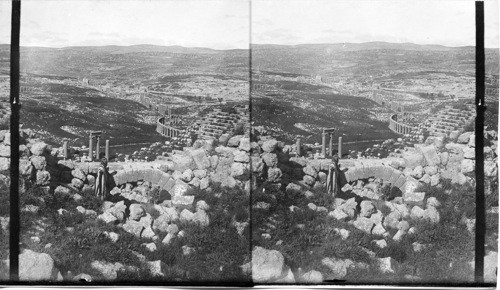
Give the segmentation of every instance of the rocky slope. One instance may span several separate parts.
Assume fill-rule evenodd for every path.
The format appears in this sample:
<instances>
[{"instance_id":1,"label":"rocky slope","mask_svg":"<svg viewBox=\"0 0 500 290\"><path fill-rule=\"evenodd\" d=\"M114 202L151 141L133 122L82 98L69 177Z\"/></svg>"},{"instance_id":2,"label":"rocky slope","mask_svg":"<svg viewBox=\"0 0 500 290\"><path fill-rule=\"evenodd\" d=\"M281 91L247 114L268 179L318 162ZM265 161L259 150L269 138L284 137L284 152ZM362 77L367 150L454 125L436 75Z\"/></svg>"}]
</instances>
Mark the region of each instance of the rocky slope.
<instances>
[{"instance_id":1,"label":"rocky slope","mask_svg":"<svg viewBox=\"0 0 500 290\"><path fill-rule=\"evenodd\" d=\"M152 279L183 282L208 281L224 283L252 280L257 283L319 283L323 281L346 280L350 282L415 282L472 281L474 227L474 134L468 131L452 140L432 136L423 144L405 148L385 159L341 159L342 193L334 197L326 194L325 183L330 160L306 158L292 155L292 147L267 136L222 136L218 141L197 141L190 147L162 156L151 162L113 162L108 165L112 176L109 186L110 194L104 202L93 195L98 163L62 159L62 148L52 148L27 130L22 133L20 169L21 176L22 232L21 276L23 280L103 280ZM493 264L497 255L497 223L498 193L497 136L492 130L485 133L485 167L488 213L487 236L487 282L495 276ZM9 172L10 134L3 130L0 134L0 168L4 174ZM2 210L2 232L8 233L8 215ZM4 260L1 270L4 280L7 268ZM3 245L2 258L6 258L7 247Z\"/></svg>"}]
</instances>

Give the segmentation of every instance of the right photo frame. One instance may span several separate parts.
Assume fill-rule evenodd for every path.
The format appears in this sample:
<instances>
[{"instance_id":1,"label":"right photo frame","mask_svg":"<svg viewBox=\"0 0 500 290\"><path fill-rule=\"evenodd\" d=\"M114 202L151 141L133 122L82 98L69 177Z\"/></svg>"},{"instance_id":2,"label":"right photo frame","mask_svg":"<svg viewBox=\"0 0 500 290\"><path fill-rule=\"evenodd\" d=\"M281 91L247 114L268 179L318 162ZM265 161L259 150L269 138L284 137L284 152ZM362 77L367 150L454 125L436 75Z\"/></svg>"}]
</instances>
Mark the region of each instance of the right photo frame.
<instances>
[{"instance_id":1,"label":"right photo frame","mask_svg":"<svg viewBox=\"0 0 500 290\"><path fill-rule=\"evenodd\" d=\"M498 240L498 169L497 160L498 98L498 1L484 1L484 99L477 103L478 56L476 3L465 1L274 1L252 0L251 65L251 103L252 137L263 146L260 156L264 165L262 182L252 191L252 275L254 282L265 284L287 283L352 285L395 284L401 285L428 284L471 284L480 273L486 283L496 283ZM476 139L483 137L484 176L477 179ZM476 135L476 106L486 103L483 133ZM484 216L476 215L476 187L484 188ZM484 233L484 248L478 249L477 227ZM475 261L477 253L484 253L483 261ZM484 264L480 271L475 263Z\"/></svg>"}]
</instances>

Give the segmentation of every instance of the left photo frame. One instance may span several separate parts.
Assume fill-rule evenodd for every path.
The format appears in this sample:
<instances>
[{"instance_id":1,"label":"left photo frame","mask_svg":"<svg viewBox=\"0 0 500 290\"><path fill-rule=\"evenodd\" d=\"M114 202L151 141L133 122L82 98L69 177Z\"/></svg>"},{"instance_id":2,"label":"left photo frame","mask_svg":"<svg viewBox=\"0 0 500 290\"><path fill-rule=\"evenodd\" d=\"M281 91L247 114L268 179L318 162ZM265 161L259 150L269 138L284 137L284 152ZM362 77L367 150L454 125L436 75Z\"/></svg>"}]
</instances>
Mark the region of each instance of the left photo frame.
<instances>
[{"instance_id":1,"label":"left photo frame","mask_svg":"<svg viewBox=\"0 0 500 290\"><path fill-rule=\"evenodd\" d=\"M11 61L11 24L12 6L10 1L0 1L0 44L0 73L0 166L0 254L0 280L9 280L9 261L10 257L9 252L9 237L10 232L9 227L11 211L10 206L10 183L11 179L10 172L11 153L10 146L10 130L11 108L9 101L11 97Z\"/></svg>"},{"instance_id":2,"label":"left photo frame","mask_svg":"<svg viewBox=\"0 0 500 290\"><path fill-rule=\"evenodd\" d=\"M187 285L247 285L251 282L250 265L251 256L249 220L250 173L249 154L250 147L249 76L249 2L221 0L205 1L184 1L22 1L19 68L20 103L19 138L19 283L67 283ZM2 243L2 259L8 257L8 243ZM7 77L9 60L7 54L5 61ZM2 7L8 8L10 2L2 1ZM2 227L5 214L2 210Z\"/></svg>"}]
</instances>

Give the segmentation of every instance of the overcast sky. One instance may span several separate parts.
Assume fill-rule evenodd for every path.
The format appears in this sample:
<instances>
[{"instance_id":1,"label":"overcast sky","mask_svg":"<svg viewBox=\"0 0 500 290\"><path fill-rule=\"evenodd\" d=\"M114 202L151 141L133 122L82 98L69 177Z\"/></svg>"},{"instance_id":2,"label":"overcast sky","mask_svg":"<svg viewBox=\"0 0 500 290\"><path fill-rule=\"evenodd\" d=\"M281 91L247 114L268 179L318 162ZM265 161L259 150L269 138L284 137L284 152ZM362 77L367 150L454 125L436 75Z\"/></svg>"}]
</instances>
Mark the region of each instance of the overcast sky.
<instances>
[{"instance_id":1,"label":"overcast sky","mask_svg":"<svg viewBox=\"0 0 500 290\"><path fill-rule=\"evenodd\" d=\"M379 41L396 42L409 42L421 44L439 44L449 46L475 45L475 6L474 1L454 0L411 1L363 0L348 1L330 0L252 0L252 43L296 44L301 43L330 43ZM498 0L489 0L485 5L485 18L487 34L485 38L486 47L498 47Z\"/></svg>"},{"instance_id":2,"label":"overcast sky","mask_svg":"<svg viewBox=\"0 0 500 290\"><path fill-rule=\"evenodd\" d=\"M450 46L475 45L475 30L474 1L470 0L350 0L250 0L227 0L22 0L21 45L57 47L89 45L124 45L143 44L197 46L219 49L248 48L250 37L250 14L252 18L251 39L253 43L293 44L308 43L331 43L376 41L399 42L411 42L421 44L440 44ZM486 35L486 47L499 47L498 17L499 11L498 0L487 0L485 5ZM10 0L0 0L0 43L10 43Z\"/></svg>"},{"instance_id":3,"label":"overcast sky","mask_svg":"<svg viewBox=\"0 0 500 290\"><path fill-rule=\"evenodd\" d=\"M22 10L21 45L32 46L49 46L54 47L92 45L125 45L142 44L196 46L224 49L249 47L249 0L155 0L151 1L137 0L22 0Z\"/></svg>"}]
</instances>

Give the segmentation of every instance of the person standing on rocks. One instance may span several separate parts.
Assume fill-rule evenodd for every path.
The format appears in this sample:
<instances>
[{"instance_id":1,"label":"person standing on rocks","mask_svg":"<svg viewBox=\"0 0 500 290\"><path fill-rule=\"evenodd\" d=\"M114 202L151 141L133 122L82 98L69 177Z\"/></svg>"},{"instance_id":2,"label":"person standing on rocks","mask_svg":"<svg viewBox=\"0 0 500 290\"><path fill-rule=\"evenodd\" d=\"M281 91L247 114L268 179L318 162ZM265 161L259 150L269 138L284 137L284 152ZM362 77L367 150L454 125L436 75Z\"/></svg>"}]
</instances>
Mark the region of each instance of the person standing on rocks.
<instances>
[{"instance_id":1,"label":"person standing on rocks","mask_svg":"<svg viewBox=\"0 0 500 290\"><path fill-rule=\"evenodd\" d=\"M108 163L106 158L102 158L100 164L98 168L97 176L95 186L95 192L97 197L101 196L101 200L105 200L107 193L107 188L108 174L109 176L107 165Z\"/></svg>"},{"instance_id":2,"label":"person standing on rocks","mask_svg":"<svg viewBox=\"0 0 500 290\"><path fill-rule=\"evenodd\" d=\"M338 164L339 160L338 154L334 154L332 158L332 164L330 164L327 179L327 193L332 194L333 197L336 197L340 192L340 169Z\"/></svg>"}]
</instances>

